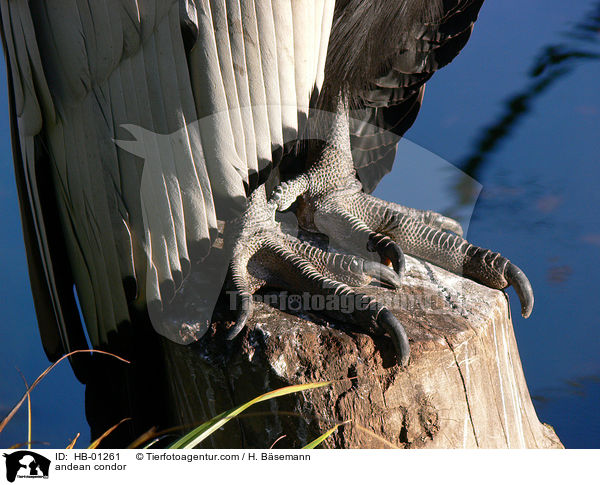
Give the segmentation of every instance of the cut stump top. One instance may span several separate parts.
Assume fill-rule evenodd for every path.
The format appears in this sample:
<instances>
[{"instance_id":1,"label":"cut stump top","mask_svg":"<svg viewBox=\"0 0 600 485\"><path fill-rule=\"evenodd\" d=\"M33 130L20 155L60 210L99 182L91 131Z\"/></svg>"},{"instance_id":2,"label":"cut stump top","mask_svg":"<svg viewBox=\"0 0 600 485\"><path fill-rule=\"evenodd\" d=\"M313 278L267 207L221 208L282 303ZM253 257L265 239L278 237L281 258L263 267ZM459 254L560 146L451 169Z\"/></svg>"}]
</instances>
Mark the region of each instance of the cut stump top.
<instances>
[{"instance_id":1,"label":"cut stump top","mask_svg":"<svg viewBox=\"0 0 600 485\"><path fill-rule=\"evenodd\" d=\"M396 291L371 286L360 290L377 296L402 322L410 339L412 357L406 370L397 365L391 340L386 335L374 336L351 325L327 321L321 312L290 313L299 306L296 297L284 294L273 295L271 301L286 312L259 301L246 329L225 352L223 343L208 336L198 343L186 347L164 342L173 375L172 396L179 411L177 419L185 424L197 423L270 390L287 385L327 380L336 382L328 387L271 401L262 408L261 415L227 424L229 431L216 432L209 445L223 447L267 447L281 436L286 435L277 444L284 447L302 446L336 424L347 421L323 444L330 447L363 448L407 447L422 448L561 448L561 443L551 427L540 423L536 415L523 374L506 295L408 256L402 288ZM303 300L304 306L322 308L323 300Z\"/></svg>"}]
</instances>

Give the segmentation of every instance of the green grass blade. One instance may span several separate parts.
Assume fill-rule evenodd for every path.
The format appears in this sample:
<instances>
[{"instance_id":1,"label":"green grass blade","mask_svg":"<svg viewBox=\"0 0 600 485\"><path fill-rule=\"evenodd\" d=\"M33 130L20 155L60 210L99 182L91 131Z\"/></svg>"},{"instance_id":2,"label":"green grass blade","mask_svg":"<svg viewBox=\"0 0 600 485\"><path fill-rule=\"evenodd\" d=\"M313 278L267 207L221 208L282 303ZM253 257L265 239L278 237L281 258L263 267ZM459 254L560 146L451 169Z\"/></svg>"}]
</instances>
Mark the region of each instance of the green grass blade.
<instances>
[{"instance_id":1,"label":"green grass blade","mask_svg":"<svg viewBox=\"0 0 600 485\"><path fill-rule=\"evenodd\" d=\"M323 382L289 386L268 392L253 399L244 404L222 413L199 426L178 440L169 447L171 449L189 449L193 448L215 431L232 419L253 405L270 399L294 393L323 387L331 384L330 380Z\"/></svg>"},{"instance_id":2,"label":"green grass blade","mask_svg":"<svg viewBox=\"0 0 600 485\"><path fill-rule=\"evenodd\" d=\"M340 423L335 426L321 435L317 438L308 444L303 447L302 449L314 449L338 429L339 426L346 423L345 421L344 423Z\"/></svg>"}]
</instances>

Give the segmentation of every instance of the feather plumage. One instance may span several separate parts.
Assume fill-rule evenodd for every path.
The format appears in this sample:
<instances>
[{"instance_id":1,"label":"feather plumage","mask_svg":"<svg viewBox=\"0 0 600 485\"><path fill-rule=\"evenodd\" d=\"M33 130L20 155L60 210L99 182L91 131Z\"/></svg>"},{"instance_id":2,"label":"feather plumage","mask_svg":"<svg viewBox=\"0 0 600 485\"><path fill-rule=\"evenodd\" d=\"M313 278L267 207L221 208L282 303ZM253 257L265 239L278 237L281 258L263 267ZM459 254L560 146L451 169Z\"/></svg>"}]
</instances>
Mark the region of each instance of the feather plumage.
<instances>
[{"instance_id":1,"label":"feather plumage","mask_svg":"<svg viewBox=\"0 0 600 485\"><path fill-rule=\"evenodd\" d=\"M134 309L150 304L158 308L176 292L195 262L206 256L217 233L217 219L233 216L244 206L247 194L276 163L273 153L302 135L318 93L344 88L357 107L353 142L357 169L368 189L390 168L396 141L412 123L420 105L424 83L435 70L450 61L466 41L482 0L383 1L339 0L334 10L334 0L68 0L50 3L43 0L0 0L3 39L9 65L15 162L27 249L42 338L49 357L55 359L65 352L86 346L73 289L74 285L92 346L107 347L127 327Z\"/></svg>"}]
</instances>

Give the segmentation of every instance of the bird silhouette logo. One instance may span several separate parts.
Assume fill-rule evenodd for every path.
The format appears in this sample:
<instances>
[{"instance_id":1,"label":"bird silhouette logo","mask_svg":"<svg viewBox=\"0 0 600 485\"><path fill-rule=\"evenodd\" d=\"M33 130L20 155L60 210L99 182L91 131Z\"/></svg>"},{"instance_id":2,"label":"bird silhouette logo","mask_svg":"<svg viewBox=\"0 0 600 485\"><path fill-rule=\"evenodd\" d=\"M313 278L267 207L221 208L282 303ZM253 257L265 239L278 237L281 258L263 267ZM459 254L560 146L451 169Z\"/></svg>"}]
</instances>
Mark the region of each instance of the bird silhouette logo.
<instances>
[{"instance_id":1,"label":"bird silhouette logo","mask_svg":"<svg viewBox=\"0 0 600 485\"><path fill-rule=\"evenodd\" d=\"M17 477L34 478L48 478L51 460L35 452L25 450L23 451L18 451L8 454L4 454L6 466L6 477L9 482L14 482Z\"/></svg>"}]
</instances>

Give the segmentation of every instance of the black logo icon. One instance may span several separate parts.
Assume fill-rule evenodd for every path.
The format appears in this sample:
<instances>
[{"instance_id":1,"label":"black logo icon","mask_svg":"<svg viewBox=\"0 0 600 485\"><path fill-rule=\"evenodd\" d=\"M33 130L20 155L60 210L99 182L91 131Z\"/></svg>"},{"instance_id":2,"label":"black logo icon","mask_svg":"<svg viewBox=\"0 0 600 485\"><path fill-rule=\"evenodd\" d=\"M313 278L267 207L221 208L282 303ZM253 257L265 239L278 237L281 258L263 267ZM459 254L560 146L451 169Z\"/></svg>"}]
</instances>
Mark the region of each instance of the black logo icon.
<instances>
[{"instance_id":1,"label":"black logo icon","mask_svg":"<svg viewBox=\"0 0 600 485\"><path fill-rule=\"evenodd\" d=\"M49 470L51 461L47 458L37 453L26 450L13 452L9 454L4 454L6 465L6 477L9 482L13 482L17 476L31 478L48 478Z\"/></svg>"}]
</instances>

